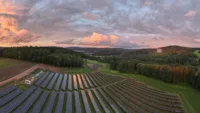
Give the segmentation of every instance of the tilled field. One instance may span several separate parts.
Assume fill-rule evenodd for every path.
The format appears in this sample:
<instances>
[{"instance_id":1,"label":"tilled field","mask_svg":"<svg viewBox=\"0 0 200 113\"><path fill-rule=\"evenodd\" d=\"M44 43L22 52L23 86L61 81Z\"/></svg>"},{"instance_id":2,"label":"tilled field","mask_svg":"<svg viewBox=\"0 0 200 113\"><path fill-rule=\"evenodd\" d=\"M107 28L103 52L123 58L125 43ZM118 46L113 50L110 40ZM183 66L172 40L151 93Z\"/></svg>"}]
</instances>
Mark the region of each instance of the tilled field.
<instances>
[{"instance_id":1,"label":"tilled field","mask_svg":"<svg viewBox=\"0 0 200 113\"><path fill-rule=\"evenodd\" d=\"M124 78L117 76L112 76L99 73L73 74L74 75L66 74L62 74L51 72L46 72L43 76L34 83L28 90L24 91L14 86L11 86L1 91L0 92L0 113L11 113L9 112L18 113L52 113L92 113L94 112L101 113L182 113L184 112L181 105L180 100L177 95L171 94L152 88L133 79Z\"/></svg>"},{"instance_id":2,"label":"tilled field","mask_svg":"<svg viewBox=\"0 0 200 113\"><path fill-rule=\"evenodd\" d=\"M10 67L4 68L0 68L0 82L8 79L13 77L22 72L32 67L34 65L32 63L20 61L16 61L18 62L14 65Z\"/></svg>"}]
</instances>

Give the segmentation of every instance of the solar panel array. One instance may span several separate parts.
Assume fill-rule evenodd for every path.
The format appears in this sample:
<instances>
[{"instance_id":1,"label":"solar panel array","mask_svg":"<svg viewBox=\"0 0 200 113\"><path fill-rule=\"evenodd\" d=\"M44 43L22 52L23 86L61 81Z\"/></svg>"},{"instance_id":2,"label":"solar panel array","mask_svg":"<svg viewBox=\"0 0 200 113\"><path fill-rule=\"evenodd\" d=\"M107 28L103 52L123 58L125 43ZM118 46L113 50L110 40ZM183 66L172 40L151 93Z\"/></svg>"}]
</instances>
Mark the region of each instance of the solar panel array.
<instances>
[{"instance_id":1,"label":"solar panel array","mask_svg":"<svg viewBox=\"0 0 200 113\"><path fill-rule=\"evenodd\" d=\"M91 113L95 112L100 113L147 113L149 112L160 113L164 112L169 113L182 113L184 112L182 108L181 103L177 95L167 93L156 89L151 88L144 84L140 83L133 79L126 79L119 77L105 75L101 73L92 73L72 75L53 73L55 72L47 72L25 91L23 91L15 86L11 86L7 88L0 91L0 113L76 113Z\"/></svg>"},{"instance_id":2,"label":"solar panel array","mask_svg":"<svg viewBox=\"0 0 200 113\"><path fill-rule=\"evenodd\" d=\"M68 91L79 90L88 89L98 87L105 85L108 85L119 81L124 79L122 77L110 76L99 73L95 73L77 74L60 74L52 72L46 72L41 78L34 83L34 85L40 87L44 89L58 91L63 91L70 90Z\"/></svg>"}]
</instances>

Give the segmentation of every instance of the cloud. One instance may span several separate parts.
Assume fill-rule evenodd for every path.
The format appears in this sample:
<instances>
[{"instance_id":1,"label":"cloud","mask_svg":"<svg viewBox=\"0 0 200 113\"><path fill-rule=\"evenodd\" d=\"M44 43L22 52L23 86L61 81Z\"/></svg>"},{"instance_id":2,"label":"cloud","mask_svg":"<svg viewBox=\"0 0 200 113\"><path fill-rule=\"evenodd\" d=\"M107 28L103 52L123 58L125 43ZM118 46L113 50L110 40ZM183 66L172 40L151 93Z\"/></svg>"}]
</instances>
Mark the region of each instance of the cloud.
<instances>
[{"instance_id":1,"label":"cloud","mask_svg":"<svg viewBox=\"0 0 200 113\"><path fill-rule=\"evenodd\" d=\"M111 46L115 45L118 40L118 37L114 35L110 34L112 35L107 35L101 34L94 32L93 32L91 36L85 37L81 39L79 44L84 45L101 45L106 46L104 45Z\"/></svg>"},{"instance_id":2,"label":"cloud","mask_svg":"<svg viewBox=\"0 0 200 113\"><path fill-rule=\"evenodd\" d=\"M21 15L20 11L25 8L24 7L20 5L21 6L17 6L8 1L5 1L2 5L1 3L0 12L0 42L3 43L10 43L14 44L30 42L38 38L39 38L39 36L27 30L19 28L18 20L13 16L11 15L15 15L22 16L22 13Z\"/></svg>"},{"instance_id":3,"label":"cloud","mask_svg":"<svg viewBox=\"0 0 200 113\"><path fill-rule=\"evenodd\" d=\"M143 4L148 6L153 4L154 3L150 1L148 0Z\"/></svg>"},{"instance_id":4,"label":"cloud","mask_svg":"<svg viewBox=\"0 0 200 113\"><path fill-rule=\"evenodd\" d=\"M194 17L197 13L197 11L191 10L187 12L184 16L187 17Z\"/></svg>"},{"instance_id":5,"label":"cloud","mask_svg":"<svg viewBox=\"0 0 200 113\"><path fill-rule=\"evenodd\" d=\"M194 39L194 42L199 43L200 43L200 39Z\"/></svg>"},{"instance_id":6,"label":"cloud","mask_svg":"<svg viewBox=\"0 0 200 113\"><path fill-rule=\"evenodd\" d=\"M78 44L78 40L76 39L71 38L61 41L55 41L56 44L64 44L73 45Z\"/></svg>"},{"instance_id":7,"label":"cloud","mask_svg":"<svg viewBox=\"0 0 200 113\"><path fill-rule=\"evenodd\" d=\"M195 46L199 47L199 43L197 43L193 40L200 38L200 25L199 21L200 17L198 13L200 10L200 4L199 0L133 0L111 0L61 0L57 1L53 0L0 0L0 17L5 17L8 21L1 21L0 30L0 39L3 44L6 41L19 43L24 42L31 42L29 44L46 44L48 39L49 45L58 43L59 45L66 46L63 44L76 45L78 46L82 44L98 46L101 45L106 45L114 47L134 47L139 48L144 47L144 44L151 46L155 45L160 46L173 44L177 44L185 46ZM38 38L39 34L43 38ZM151 34L155 34L155 36L151 36ZM100 38L92 38L94 37L102 37ZM134 43L130 43L131 39ZM116 34L113 36L110 34Z\"/></svg>"},{"instance_id":8,"label":"cloud","mask_svg":"<svg viewBox=\"0 0 200 113\"><path fill-rule=\"evenodd\" d=\"M82 15L82 17L87 19L90 20L96 20L97 18L98 17L94 14L89 14L88 12L84 12Z\"/></svg>"}]
</instances>

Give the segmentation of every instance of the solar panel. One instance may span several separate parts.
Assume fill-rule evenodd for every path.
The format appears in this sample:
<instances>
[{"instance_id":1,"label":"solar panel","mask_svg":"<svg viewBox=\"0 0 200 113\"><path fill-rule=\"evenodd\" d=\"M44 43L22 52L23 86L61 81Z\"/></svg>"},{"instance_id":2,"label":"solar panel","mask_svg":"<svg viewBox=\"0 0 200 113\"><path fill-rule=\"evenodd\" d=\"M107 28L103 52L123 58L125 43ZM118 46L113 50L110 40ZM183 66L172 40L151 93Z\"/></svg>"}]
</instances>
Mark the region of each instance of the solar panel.
<instances>
[{"instance_id":1,"label":"solar panel","mask_svg":"<svg viewBox=\"0 0 200 113\"><path fill-rule=\"evenodd\" d=\"M58 80L57 81L54 89L57 91L59 90L61 82L62 82L63 74L60 74Z\"/></svg>"},{"instance_id":2,"label":"solar panel","mask_svg":"<svg viewBox=\"0 0 200 113\"><path fill-rule=\"evenodd\" d=\"M98 86L94 79L93 79L92 75L88 73L89 74L87 74L89 78L92 82L94 85L94 86Z\"/></svg>"},{"instance_id":3,"label":"solar panel","mask_svg":"<svg viewBox=\"0 0 200 113\"><path fill-rule=\"evenodd\" d=\"M48 100L48 104L47 102L46 106L44 110L44 113L51 113L53 108L54 103L57 95L57 92L53 91L49 99Z\"/></svg>"},{"instance_id":4,"label":"solar panel","mask_svg":"<svg viewBox=\"0 0 200 113\"><path fill-rule=\"evenodd\" d=\"M84 76L81 74L81 77L83 81L85 87L88 88L88 85Z\"/></svg>"},{"instance_id":5,"label":"solar panel","mask_svg":"<svg viewBox=\"0 0 200 113\"><path fill-rule=\"evenodd\" d=\"M69 75L68 82L68 90L72 90L72 75Z\"/></svg>"},{"instance_id":6,"label":"solar panel","mask_svg":"<svg viewBox=\"0 0 200 113\"><path fill-rule=\"evenodd\" d=\"M58 101L56 105L56 108L55 113L62 113L64 101L64 97L65 93L64 92L60 92L59 94Z\"/></svg>"},{"instance_id":7,"label":"solar panel","mask_svg":"<svg viewBox=\"0 0 200 113\"><path fill-rule=\"evenodd\" d=\"M115 113L119 113L119 112L116 107L110 99L110 98L105 95L101 89L98 89L101 94L107 102L108 104L109 102L109 104L114 111Z\"/></svg>"},{"instance_id":8,"label":"solar panel","mask_svg":"<svg viewBox=\"0 0 200 113\"><path fill-rule=\"evenodd\" d=\"M86 94L84 90L82 90L81 93L82 97L85 110L86 113L91 113L91 111L87 98Z\"/></svg>"},{"instance_id":9,"label":"solar panel","mask_svg":"<svg viewBox=\"0 0 200 113\"><path fill-rule=\"evenodd\" d=\"M9 86L9 87L3 90L0 90L0 97L1 97L7 94L16 89L16 87L14 86Z\"/></svg>"},{"instance_id":10,"label":"solar panel","mask_svg":"<svg viewBox=\"0 0 200 113\"><path fill-rule=\"evenodd\" d=\"M21 89L17 89L11 92L5 96L0 98L0 106L4 105L5 104L16 97L23 92L22 91Z\"/></svg>"},{"instance_id":11,"label":"solar panel","mask_svg":"<svg viewBox=\"0 0 200 113\"><path fill-rule=\"evenodd\" d=\"M73 105L72 96L72 92L68 91L67 94L67 98L66 109L66 113L72 113L72 103Z\"/></svg>"},{"instance_id":12,"label":"solar panel","mask_svg":"<svg viewBox=\"0 0 200 113\"><path fill-rule=\"evenodd\" d=\"M77 75L79 86L82 90L83 88L83 86L80 75L78 73Z\"/></svg>"},{"instance_id":13,"label":"solar panel","mask_svg":"<svg viewBox=\"0 0 200 113\"><path fill-rule=\"evenodd\" d=\"M90 87L94 87L87 75L86 74L84 75L86 79L89 84Z\"/></svg>"},{"instance_id":14,"label":"solar panel","mask_svg":"<svg viewBox=\"0 0 200 113\"><path fill-rule=\"evenodd\" d=\"M78 84L77 80L76 75L73 75L73 79L74 83L73 81L74 85L74 89L78 90Z\"/></svg>"},{"instance_id":15,"label":"solar panel","mask_svg":"<svg viewBox=\"0 0 200 113\"><path fill-rule=\"evenodd\" d=\"M15 113L27 113L29 109L33 104L41 93L42 93L42 89L39 88L31 94L25 101L25 102L18 107L14 112Z\"/></svg>"},{"instance_id":16,"label":"solar panel","mask_svg":"<svg viewBox=\"0 0 200 113\"><path fill-rule=\"evenodd\" d=\"M92 94L90 90L88 90L88 94L93 106L96 113L100 113L101 112Z\"/></svg>"},{"instance_id":17,"label":"solar panel","mask_svg":"<svg viewBox=\"0 0 200 113\"><path fill-rule=\"evenodd\" d=\"M35 86L31 86L28 90L24 92L16 98L15 99L11 101L7 104L1 108L0 109L0 113L10 113L12 111L18 106L31 94L32 94L32 92L37 88Z\"/></svg>"},{"instance_id":18,"label":"solar panel","mask_svg":"<svg viewBox=\"0 0 200 113\"><path fill-rule=\"evenodd\" d=\"M95 89L93 89L93 91L98 100L106 113L110 113L109 109L105 104Z\"/></svg>"},{"instance_id":19,"label":"solar panel","mask_svg":"<svg viewBox=\"0 0 200 113\"><path fill-rule=\"evenodd\" d=\"M54 72L51 72L48 76L43 82L41 85L42 88L45 88L53 76L54 74Z\"/></svg>"},{"instance_id":20,"label":"solar panel","mask_svg":"<svg viewBox=\"0 0 200 113\"><path fill-rule=\"evenodd\" d=\"M58 73L56 73L53 77L51 81L47 87L47 89L51 90L53 87L57 79L58 75Z\"/></svg>"},{"instance_id":21,"label":"solar panel","mask_svg":"<svg viewBox=\"0 0 200 113\"><path fill-rule=\"evenodd\" d=\"M44 81L49 74L51 72L47 72L43 75L42 76L39 80L38 79L35 83L35 85L38 86Z\"/></svg>"},{"instance_id":22,"label":"solar panel","mask_svg":"<svg viewBox=\"0 0 200 113\"><path fill-rule=\"evenodd\" d=\"M33 107L33 108L30 113L40 113L40 111L41 111L44 104L49 94L48 92L43 92L40 98Z\"/></svg>"},{"instance_id":23,"label":"solar panel","mask_svg":"<svg viewBox=\"0 0 200 113\"><path fill-rule=\"evenodd\" d=\"M61 89L65 91L66 89L67 79L68 75L66 74L65 74L63 79Z\"/></svg>"},{"instance_id":24,"label":"solar panel","mask_svg":"<svg viewBox=\"0 0 200 113\"><path fill-rule=\"evenodd\" d=\"M75 91L74 93L75 99L76 113L82 113L80 102L80 99L78 91Z\"/></svg>"}]
</instances>

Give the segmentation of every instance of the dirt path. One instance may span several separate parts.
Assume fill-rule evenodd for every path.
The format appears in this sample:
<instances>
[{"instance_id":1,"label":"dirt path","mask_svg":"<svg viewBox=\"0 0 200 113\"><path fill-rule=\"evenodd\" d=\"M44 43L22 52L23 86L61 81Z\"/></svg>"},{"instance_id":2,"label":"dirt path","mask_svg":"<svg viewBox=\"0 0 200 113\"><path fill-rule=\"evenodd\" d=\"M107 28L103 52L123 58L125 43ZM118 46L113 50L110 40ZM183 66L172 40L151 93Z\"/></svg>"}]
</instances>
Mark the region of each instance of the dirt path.
<instances>
[{"instance_id":1,"label":"dirt path","mask_svg":"<svg viewBox=\"0 0 200 113\"><path fill-rule=\"evenodd\" d=\"M46 70L50 70L56 72L61 73L61 69L53 66L51 66L44 64L37 64L32 67L19 74L8 79L1 82L0 81L0 86L2 86L8 83L13 81L18 80L28 75L35 70L39 68Z\"/></svg>"}]
</instances>

